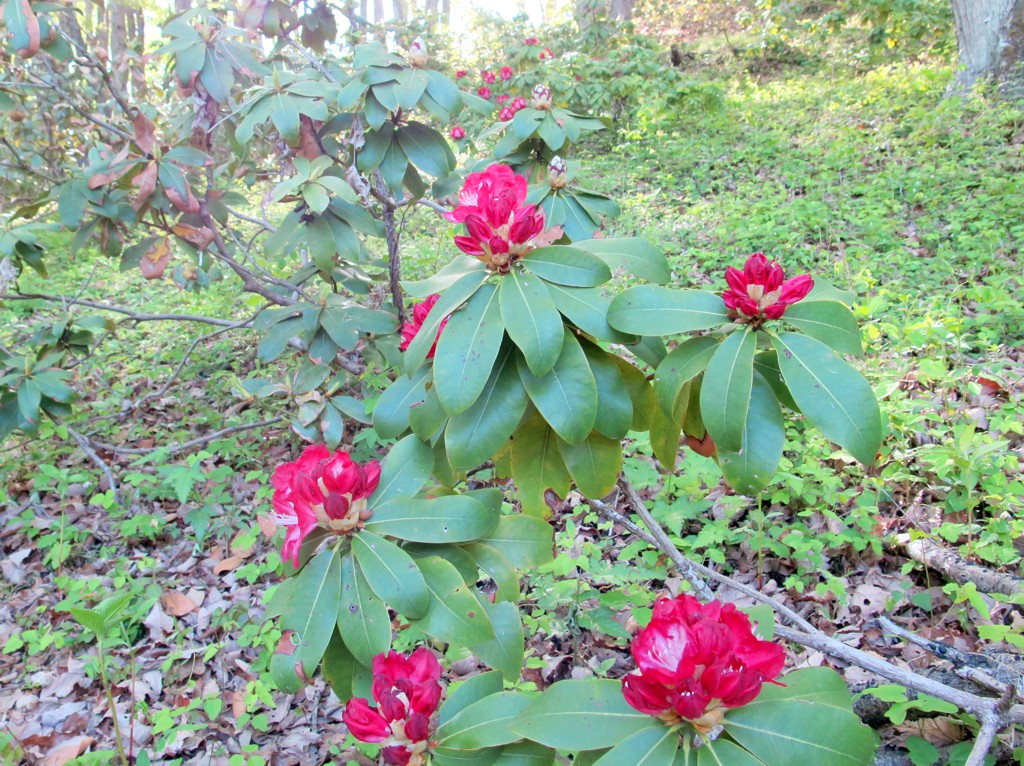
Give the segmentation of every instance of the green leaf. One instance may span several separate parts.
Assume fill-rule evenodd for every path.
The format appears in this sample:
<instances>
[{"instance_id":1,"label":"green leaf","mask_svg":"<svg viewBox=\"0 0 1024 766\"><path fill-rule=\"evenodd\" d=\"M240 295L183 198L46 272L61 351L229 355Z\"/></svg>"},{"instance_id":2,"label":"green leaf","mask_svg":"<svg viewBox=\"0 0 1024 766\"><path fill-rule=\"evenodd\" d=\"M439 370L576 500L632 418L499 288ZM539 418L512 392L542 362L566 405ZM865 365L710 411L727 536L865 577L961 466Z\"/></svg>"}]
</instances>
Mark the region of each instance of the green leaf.
<instances>
[{"instance_id":1,"label":"green leaf","mask_svg":"<svg viewBox=\"0 0 1024 766\"><path fill-rule=\"evenodd\" d=\"M487 671L470 677L450 691L438 712L438 726L443 726L450 721L459 713L474 703L488 696L502 692L503 682L500 673L496 671Z\"/></svg>"},{"instance_id":2,"label":"green leaf","mask_svg":"<svg viewBox=\"0 0 1024 766\"><path fill-rule=\"evenodd\" d=\"M366 529L381 534L386 534L400 539L433 544L467 542L483 538L496 528L498 514L468 493L428 499L397 498L381 504L375 508L373 517L366 523Z\"/></svg>"},{"instance_id":3,"label":"green leaf","mask_svg":"<svg viewBox=\"0 0 1024 766\"><path fill-rule=\"evenodd\" d=\"M257 357L262 362L270 362L282 354L289 340L301 332L301 320L297 318L289 318L272 326L260 340Z\"/></svg>"},{"instance_id":4,"label":"green leaf","mask_svg":"<svg viewBox=\"0 0 1024 766\"><path fill-rule=\"evenodd\" d=\"M477 644L471 647L473 654L495 669L500 671L509 683L518 683L522 673L524 658L524 632L518 608L514 602L503 601L493 604L480 600L489 615L496 637L489 641Z\"/></svg>"},{"instance_id":5,"label":"green leaf","mask_svg":"<svg viewBox=\"0 0 1024 766\"><path fill-rule=\"evenodd\" d=\"M380 166L384 159L390 146L394 139L394 128L390 122L386 122L377 130L369 132L364 135L364 144L357 156L358 168L364 172L368 172Z\"/></svg>"},{"instance_id":6,"label":"green leaf","mask_svg":"<svg viewBox=\"0 0 1024 766\"><path fill-rule=\"evenodd\" d=\"M669 353L658 366L653 379L653 387L663 411L668 417L681 422L685 409L686 399L680 396L685 385L696 376L703 372L719 347L720 343L708 335L685 340Z\"/></svg>"},{"instance_id":7,"label":"green leaf","mask_svg":"<svg viewBox=\"0 0 1024 766\"><path fill-rule=\"evenodd\" d=\"M663 336L714 328L730 321L726 307L720 296L708 292L693 290L675 290L654 285L646 285L626 289L612 301L608 315L609 324L620 331L648 336Z\"/></svg>"},{"instance_id":8,"label":"green leaf","mask_svg":"<svg viewBox=\"0 0 1024 766\"><path fill-rule=\"evenodd\" d=\"M772 338L781 371L789 390L801 411L829 439L841 445L863 464L869 465L874 462L881 440L881 421L877 400L868 382L852 367L833 353L827 346L809 337L795 333L783 333Z\"/></svg>"},{"instance_id":9,"label":"green leaf","mask_svg":"<svg viewBox=\"0 0 1024 766\"><path fill-rule=\"evenodd\" d=\"M379 436L386 439L394 438L409 428L409 411L410 407L424 400L426 381L431 370L424 368L416 371L411 378L401 374L383 393L374 407L372 414L372 423Z\"/></svg>"},{"instance_id":10,"label":"green leaf","mask_svg":"<svg viewBox=\"0 0 1024 766\"><path fill-rule=\"evenodd\" d=\"M547 281L566 286L587 288L599 286L611 278L611 271L603 261L588 252L574 247L554 245L535 249L529 253L522 263L529 271Z\"/></svg>"},{"instance_id":11,"label":"green leaf","mask_svg":"<svg viewBox=\"0 0 1024 766\"><path fill-rule=\"evenodd\" d=\"M527 396L520 379L514 350L509 345L494 367L479 396L469 409L450 419L445 432L445 446L450 464L456 469L469 470L492 458L505 444L519 424L527 405Z\"/></svg>"},{"instance_id":12,"label":"green leaf","mask_svg":"<svg viewBox=\"0 0 1024 766\"><path fill-rule=\"evenodd\" d=\"M397 130L396 135L404 153L414 165L427 174L436 177L444 176L455 168L456 162L455 157L448 143L440 133L418 122L413 121Z\"/></svg>"},{"instance_id":13,"label":"green leaf","mask_svg":"<svg viewBox=\"0 0 1024 766\"><path fill-rule=\"evenodd\" d=\"M559 359L564 334L562 321L544 281L537 277L527 275L515 269L500 280L499 297L502 321L511 339L521 350L529 368L535 375L540 376L548 372Z\"/></svg>"},{"instance_id":14,"label":"green leaf","mask_svg":"<svg viewBox=\"0 0 1024 766\"><path fill-rule=\"evenodd\" d=\"M298 575L294 593L280 619L281 629L294 631L298 642L292 655L293 662L301 662L307 676L312 676L333 634L341 603L341 565L340 558L335 550L329 549L316 556Z\"/></svg>"},{"instance_id":15,"label":"green leaf","mask_svg":"<svg viewBox=\"0 0 1024 766\"><path fill-rule=\"evenodd\" d=\"M231 65L218 47L210 48L208 46L205 62L198 77L212 98L222 104L227 103L231 89L235 80Z\"/></svg>"},{"instance_id":16,"label":"green leaf","mask_svg":"<svg viewBox=\"0 0 1024 766\"><path fill-rule=\"evenodd\" d=\"M395 87L395 94L399 106L406 110L412 110L423 95L428 85L428 77L426 72L416 69L407 69L399 73Z\"/></svg>"},{"instance_id":17,"label":"green leaf","mask_svg":"<svg viewBox=\"0 0 1024 766\"><path fill-rule=\"evenodd\" d=\"M662 725L642 729L624 739L595 762L594 766L672 766L676 755L680 740L679 732L667 726Z\"/></svg>"},{"instance_id":18,"label":"green leaf","mask_svg":"<svg viewBox=\"0 0 1024 766\"><path fill-rule=\"evenodd\" d=\"M722 737L712 742L708 742L697 749L685 754L681 751L677 754L689 758L689 760L682 760L683 765L692 763L696 766L764 766L764 762L756 756L740 747L726 738ZM676 766L680 766L680 762L677 758Z\"/></svg>"},{"instance_id":19,"label":"green leaf","mask_svg":"<svg viewBox=\"0 0 1024 766\"><path fill-rule=\"evenodd\" d=\"M642 372L624 359L614 355L613 359L619 368L620 376L625 384L631 400L633 409L632 430L643 431L648 430L654 410L658 407L656 395L650 383Z\"/></svg>"},{"instance_id":20,"label":"green leaf","mask_svg":"<svg viewBox=\"0 0 1024 766\"><path fill-rule=\"evenodd\" d=\"M529 396L546 421L562 439L571 444L579 443L588 437L596 421L598 400L596 382L580 344L568 328L564 328L561 352L548 373L538 378L521 360L519 364L520 377Z\"/></svg>"},{"instance_id":21,"label":"green leaf","mask_svg":"<svg viewBox=\"0 0 1024 766\"><path fill-rule=\"evenodd\" d=\"M321 671L323 676L339 699L349 699L353 694L353 684L356 673L358 662L346 646L339 632L335 630L322 659Z\"/></svg>"},{"instance_id":22,"label":"green leaf","mask_svg":"<svg viewBox=\"0 0 1024 766\"><path fill-rule=\"evenodd\" d=\"M486 267L480 260L463 255L459 255L443 267L432 276L426 279L415 281L403 281L402 285L409 296L413 298L423 299L435 293L439 293L444 291L466 274L477 272L486 272Z\"/></svg>"},{"instance_id":23,"label":"green leaf","mask_svg":"<svg viewBox=\"0 0 1024 766\"><path fill-rule=\"evenodd\" d=\"M538 127L537 132L547 145L550 150L554 152L560 151L565 144L567 140L564 130L559 126L551 114L545 114Z\"/></svg>"},{"instance_id":24,"label":"green leaf","mask_svg":"<svg viewBox=\"0 0 1024 766\"><path fill-rule=\"evenodd\" d=\"M634 411L629 391L614 357L596 345L584 340L581 344L597 386L598 396L597 416L594 427L597 432L612 439L623 439L632 425Z\"/></svg>"},{"instance_id":25,"label":"green leaf","mask_svg":"<svg viewBox=\"0 0 1024 766\"><path fill-rule=\"evenodd\" d=\"M860 330L852 313L845 305L832 301L813 301L799 303L789 306L784 315L784 320L803 333L824 343L840 353L862 356L863 352Z\"/></svg>"},{"instance_id":26,"label":"green leaf","mask_svg":"<svg viewBox=\"0 0 1024 766\"><path fill-rule=\"evenodd\" d=\"M519 141L524 141L532 135L543 118L545 114L539 110L531 108L527 108L517 111L511 123L511 131Z\"/></svg>"},{"instance_id":27,"label":"green leaf","mask_svg":"<svg viewBox=\"0 0 1024 766\"><path fill-rule=\"evenodd\" d=\"M501 748L490 748L472 751L439 746L431 750L431 766L494 766L501 752Z\"/></svg>"},{"instance_id":28,"label":"green leaf","mask_svg":"<svg viewBox=\"0 0 1024 766\"><path fill-rule=\"evenodd\" d=\"M32 379L26 378L21 381L17 389L17 395L18 409L22 418L34 426L38 423L39 409L42 395L40 390Z\"/></svg>"},{"instance_id":29,"label":"green leaf","mask_svg":"<svg viewBox=\"0 0 1024 766\"><path fill-rule=\"evenodd\" d=\"M551 561L553 557L554 535L551 525L542 519L536 517L523 515L504 515L499 518L497 526L488 536L478 541L493 548L503 555L514 567L521 570L538 567Z\"/></svg>"},{"instance_id":30,"label":"green leaf","mask_svg":"<svg viewBox=\"0 0 1024 766\"><path fill-rule=\"evenodd\" d=\"M636 342L636 336L618 332L608 324L607 317L611 299L604 295L599 288L577 288L565 287L548 283L549 292L559 311L563 316L583 331L602 341L627 344Z\"/></svg>"},{"instance_id":31,"label":"green leaf","mask_svg":"<svg viewBox=\"0 0 1024 766\"><path fill-rule=\"evenodd\" d=\"M406 374L411 374L422 365L428 352L435 342L440 325L444 318L468 300L483 284L489 275L488 271L477 271L465 275L448 288L441 296L429 313L417 334L404 353L404 367Z\"/></svg>"},{"instance_id":32,"label":"green leaf","mask_svg":"<svg viewBox=\"0 0 1024 766\"><path fill-rule=\"evenodd\" d=\"M389 188L397 192L402 186L409 165L409 161L402 148L400 142L396 140L389 145L379 169L383 178Z\"/></svg>"},{"instance_id":33,"label":"green leaf","mask_svg":"<svg viewBox=\"0 0 1024 766\"><path fill-rule=\"evenodd\" d=\"M341 603L337 619L338 629L347 647L360 664L370 667L374 656L388 651L391 644L392 629L387 607L381 599L373 593L353 555L345 555L341 563Z\"/></svg>"},{"instance_id":34,"label":"green leaf","mask_svg":"<svg viewBox=\"0 0 1024 766\"><path fill-rule=\"evenodd\" d=\"M429 604L429 598L423 578L416 564L410 556L393 543L364 529L352 536L352 551L370 587L385 603L411 619L421 618L426 612Z\"/></svg>"},{"instance_id":35,"label":"green leaf","mask_svg":"<svg viewBox=\"0 0 1024 766\"><path fill-rule=\"evenodd\" d=\"M769 349L756 354L754 363L755 371L762 375L766 381L771 387L779 402L793 412L799 412L799 408L790 393L783 378L779 367L777 354L774 349Z\"/></svg>"},{"instance_id":36,"label":"green leaf","mask_svg":"<svg viewBox=\"0 0 1024 766\"><path fill-rule=\"evenodd\" d=\"M500 757L492 766L554 766L556 752L537 743L527 741L508 745L503 749Z\"/></svg>"},{"instance_id":37,"label":"green leaf","mask_svg":"<svg viewBox=\"0 0 1024 766\"><path fill-rule=\"evenodd\" d=\"M801 302L827 301L838 302L844 305L848 306L852 305L857 295L853 291L843 290L839 288L827 281L819 277L814 277L814 285L811 291Z\"/></svg>"},{"instance_id":38,"label":"green leaf","mask_svg":"<svg viewBox=\"0 0 1024 766\"><path fill-rule=\"evenodd\" d=\"M492 284L485 284L471 297L461 309L452 314L438 342L434 366L434 385L441 403L449 415L457 415L470 407L481 394L490 376L504 336L504 331L498 297L498 288Z\"/></svg>"},{"instance_id":39,"label":"green leaf","mask_svg":"<svg viewBox=\"0 0 1024 766\"><path fill-rule=\"evenodd\" d=\"M550 489L560 498L565 498L571 486L571 478L558 449L557 436L535 409L531 415L515 433L512 444L512 471L517 493L524 513L543 518L550 516L551 511L544 498L545 491Z\"/></svg>"},{"instance_id":40,"label":"green leaf","mask_svg":"<svg viewBox=\"0 0 1024 766\"><path fill-rule=\"evenodd\" d=\"M432 450L413 435L404 438L391 448L382 463L378 487L369 499L368 506L371 510L383 503L393 499L415 495L430 478L434 463Z\"/></svg>"},{"instance_id":41,"label":"green leaf","mask_svg":"<svg viewBox=\"0 0 1024 766\"><path fill-rule=\"evenodd\" d=\"M563 190L560 196L565 212L565 219L561 226L574 242L579 242L587 240L600 228L600 220L595 220L588 210L580 204L572 194Z\"/></svg>"},{"instance_id":42,"label":"green leaf","mask_svg":"<svg viewBox=\"0 0 1024 766\"><path fill-rule=\"evenodd\" d=\"M518 740L520 736L510 731L509 725L530 703L530 697L521 692L507 691L489 696L474 703L437 729L438 745L466 750L473 750L507 744Z\"/></svg>"},{"instance_id":43,"label":"green leaf","mask_svg":"<svg viewBox=\"0 0 1024 766\"><path fill-rule=\"evenodd\" d=\"M753 361L757 343L756 332L745 329L730 334L720 345L708 363L704 376L700 399L700 411L705 426L719 449L736 452L742 448L743 435L750 401L753 375Z\"/></svg>"},{"instance_id":44,"label":"green leaf","mask_svg":"<svg viewBox=\"0 0 1024 766\"><path fill-rule=\"evenodd\" d=\"M457 86L446 76L434 70L426 70L428 79L427 92L446 112L454 112L460 107L460 92Z\"/></svg>"},{"instance_id":45,"label":"green leaf","mask_svg":"<svg viewBox=\"0 0 1024 766\"><path fill-rule=\"evenodd\" d=\"M637 712L624 700L621 681L598 679L559 681L551 686L525 709L511 727L516 732L534 741L552 748L571 750L592 750L612 747L636 732L652 727L664 728L654 717Z\"/></svg>"},{"instance_id":46,"label":"green leaf","mask_svg":"<svg viewBox=\"0 0 1024 766\"><path fill-rule=\"evenodd\" d=\"M678 458L678 453L682 423L667 416L659 407L653 411L650 427L650 440L655 457L669 473L673 472Z\"/></svg>"},{"instance_id":47,"label":"green leaf","mask_svg":"<svg viewBox=\"0 0 1024 766\"><path fill-rule=\"evenodd\" d=\"M430 596L430 604L424 618L412 622L417 628L438 639L463 647L467 647L494 639L495 635L490 619L479 600L471 591L456 568L451 564L438 556L429 556L419 560L419 567L424 577Z\"/></svg>"},{"instance_id":48,"label":"green leaf","mask_svg":"<svg viewBox=\"0 0 1024 766\"><path fill-rule=\"evenodd\" d=\"M718 448L719 464L727 483L739 493L753 497L771 482L782 456L785 439L785 429L780 406L771 388L761 375L755 373L743 436L742 449L737 453Z\"/></svg>"},{"instance_id":49,"label":"green leaf","mask_svg":"<svg viewBox=\"0 0 1024 766\"><path fill-rule=\"evenodd\" d=\"M427 389L425 398L423 402L412 407L409 412L409 419L410 425L415 435L424 442L435 443L449 419L438 398L435 385Z\"/></svg>"},{"instance_id":50,"label":"green leaf","mask_svg":"<svg viewBox=\"0 0 1024 766\"><path fill-rule=\"evenodd\" d=\"M607 238L588 240L576 243L575 246L593 253L604 260L612 268L622 268L636 276L661 285L669 281L671 274L668 262L660 250L643 239L635 238Z\"/></svg>"},{"instance_id":51,"label":"green leaf","mask_svg":"<svg viewBox=\"0 0 1024 766\"><path fill-rule=\"evenodd\" d=\"M474 542L461 547L471 556L478 567L486 573L496 585L496 597L498 601L514 601L518 600L520 593L518 576L508 559L492 547L480 542Z\"/></svg>"},{"instance_id":52,"label":"green leaf","mask_svg":"<svg viewBox=\"0 0 1024 766\"><path fill-rule=\"evenodd\" d=\"M276 93L270 97L271 105L270 117L281 136L289 145L294 146L299 140L300 117L299 112L293 99L281 93Z\"/></svg>"},{"instance_id":53,"label":"green leaf","mask_svg":"<svg viewBox=\"0 0 1024 766\"><path fill-rule=\"evenodd\" d=\"M724 723L726 731L738 744L758 757L767 766L791 766L795 763L812 763L816 766L862 766L872 762L876 747L876 736L852 711L829 705L819 704L799 699L758 702L728 711Z\"/></svg>"},{"instance_id":54,"label":"green leaf","mask_svg":"<svg viewBox=\"0 0 1024 766\"><path fill-rule=\"evenodd\" d=\"M593 432L587 439L577 444L569 444L559 439L558 449L577 487L585 497L596 498L605 497L614 487L622 469L623 461L621 440L609 438Z\"/></svg>"}]
</instances>

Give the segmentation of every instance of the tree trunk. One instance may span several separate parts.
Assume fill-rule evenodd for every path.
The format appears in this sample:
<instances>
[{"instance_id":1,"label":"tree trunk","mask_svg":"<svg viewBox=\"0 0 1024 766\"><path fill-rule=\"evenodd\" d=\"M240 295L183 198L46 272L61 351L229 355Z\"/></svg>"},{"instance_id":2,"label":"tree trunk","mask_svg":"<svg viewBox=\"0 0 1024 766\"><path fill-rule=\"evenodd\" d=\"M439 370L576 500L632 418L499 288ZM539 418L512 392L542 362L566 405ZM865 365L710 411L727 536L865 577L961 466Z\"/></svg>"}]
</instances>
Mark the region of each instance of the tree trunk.
<instances>
[{"instance_id":1,"label":"tree trunk","mask_svg":"<svg viewBox=\"0 0 1024 766\"><path fill-rule=\"evenodd\" d=\"M614 19L624 20L628 20L632 19L635 5L635 0L612 0L610 12L610 17Z\"/></svg>"},{"instance_id":2,"label":"tree trunk","mask_svg":"<svg viewBox=\"0 0 1024 766\"><path fill-rule=\"evenodd\" d=\"M442 0L441 5L441 12L442 20L445 25L448 25L450 21L451 11L451 4L450 0Z\"/></svg>"},{"instance_id":3,"label":"tree trunk","mask_svg":"<svg viewBox=\"0 0 1024 766\"><path fill-rule=\"evenodd\" d=\"M957 79L957 89L968 89L981 79L993 78L1008 95L1015 97L1024 93L1024 0L952 0L955 30L959 48L961 69Z\"/></svg>"},{"instance_id":4,"label":"tree trunk","mask_svg":"<svg viewBox=\"0 0 1024 766\"><path fill-rule=\"evenodd\" d=\"M394 20L398 22L404 22L406 19L406 14L405 3L401 0L393 0L393 6Z\"/></svg>"}]
</instances>

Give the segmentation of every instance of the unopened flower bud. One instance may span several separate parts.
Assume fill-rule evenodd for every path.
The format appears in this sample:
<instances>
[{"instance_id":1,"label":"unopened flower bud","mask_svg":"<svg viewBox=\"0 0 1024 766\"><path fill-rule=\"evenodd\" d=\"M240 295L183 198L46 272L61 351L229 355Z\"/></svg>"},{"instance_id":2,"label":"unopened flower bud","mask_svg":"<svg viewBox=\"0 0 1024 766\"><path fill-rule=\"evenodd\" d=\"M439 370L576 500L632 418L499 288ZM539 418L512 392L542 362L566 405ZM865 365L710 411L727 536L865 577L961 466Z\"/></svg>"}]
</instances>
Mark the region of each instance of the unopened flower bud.
<instances>
[{"instance_id":1,"label":"unopened flower bud","mask_svg":"<svg viewBox=\"0 0 1024 766\"><path fill-rule=\"evenodd\" d=\"M466 134L464 129L460 125L456 125L451 128L450 133L450 137L454 140L460 140L465 138Z\"/></svg>"},{"instance_id":2,"label":"unopened flower bud","mask_svg":"<svg viewBox=\"0 0 1024 766\"><path fill-rule=\"evenodd\" d=\"M560 189L566 187L567 162L557 155L548 163L548 181L550 186L554 189Z\"/></svg>"},{"instance_id":3,"label":"unopened flower bud","mask_svg":"<svg viewBox=\"0 0 1024 766\"><path fill-rule=\"evenodd\" d=\"M539 84L534 87L532 94L532 107L541 110L550 110L552 105L551 90L546 84Z\"/></svg>"},{"instance_id":4,"label":"unopened flower bud","mask_svg":"<svg viewBox=\"0 0 1024 766\"><path fill-rule=\"evenodd\" d=\"M408 59L411 66L418 68L422 68L426 66L428 59L427 49L425 44L421 38L417 38L410 47Z\"/></svg>"}]
</instances>

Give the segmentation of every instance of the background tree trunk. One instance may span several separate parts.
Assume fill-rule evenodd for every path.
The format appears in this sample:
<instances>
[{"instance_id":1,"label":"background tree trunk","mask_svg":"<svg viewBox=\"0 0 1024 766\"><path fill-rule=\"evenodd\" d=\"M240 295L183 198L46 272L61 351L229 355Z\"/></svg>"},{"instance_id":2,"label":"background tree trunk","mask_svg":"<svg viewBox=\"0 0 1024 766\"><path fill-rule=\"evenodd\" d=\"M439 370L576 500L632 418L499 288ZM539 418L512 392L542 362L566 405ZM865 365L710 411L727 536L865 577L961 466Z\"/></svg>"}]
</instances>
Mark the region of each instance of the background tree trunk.
<instances>
[{"instance_id":1,"label":"background tree trunk","mask_svg":"<svg viewBox=\"0 0 1024 766\"><path fill-rule=\"evenodd\" d=\"M961 69L957 79L957 89L968 89L981 79L992 77L1009 96L1024 95L1024 0L952 0L955 30L959 49Z\"/></svg>"},{"instance_id":2,"label":"background tree trunk","mask_svg":"<svg viewBox=\"0 0 1024 766\"><path fill-rule=\"evenodd\" d=\"M614 19L624 20L628 20L632 19L635 5L635 0L612 0L610 12L610 17Z\"/></svg>"}]
</instances>

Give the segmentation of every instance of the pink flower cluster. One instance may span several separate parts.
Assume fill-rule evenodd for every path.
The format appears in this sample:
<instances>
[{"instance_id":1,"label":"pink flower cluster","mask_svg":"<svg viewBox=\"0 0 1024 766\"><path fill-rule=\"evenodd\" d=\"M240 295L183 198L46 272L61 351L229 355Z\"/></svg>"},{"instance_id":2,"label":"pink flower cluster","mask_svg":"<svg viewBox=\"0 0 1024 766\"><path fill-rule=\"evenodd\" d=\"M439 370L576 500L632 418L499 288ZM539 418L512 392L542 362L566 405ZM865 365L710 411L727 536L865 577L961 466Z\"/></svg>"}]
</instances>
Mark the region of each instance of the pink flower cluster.
<instances>
[{"instance_id":1,"label":"pink flower cluster","mask_svg":"<svg viewBox=\"0 0 1024 766\"><path fill-rule=\"evenodd\" d=\"M375 459L364 466L352 461L348 453L338 450L333 453L324 445L313 445L306 448L296 461L278 465L270 479L274 490L272 501L274 509L273 520L287 529L282 552L283 558L291 560L293 566L298 566L300 546L308 534L318 527L324 527L337 534L348 534L360 527L369 516L366 500L376 490L380 476L380 465Z\"/></svg>"},{"instance_id":2,"label":"pink flower cluster","mask_svg":"<svg viewBox=\"0 0 1024 766\"><path fill-rule=\"evenodd\" d=\"M413 311L412 321L404 323L401 330L402 339L399 349L405 352L421 329L429 314L440 297L440 294L433 294L418 304L414 306ZM435 355L437 342L448 320L447 316L439 326L435 340L427 354L427 358L431 358Z\"/></svg>"},{"instance_id":3,"label":"pink flower cluster","mask_svg":"<svg viewBox=\"0 0 1024 766\"><path fill-rule=\"evenodd\" d=\"M454 140L460 140L465 138L466 134L465 129L458 125L456 125L451 128L450 133L450 137Z\"/></svg>"},{"instance_id":4,"label":"pink flower cluster","mask_svg":"<svg viewBox=\"0 0 1024 766\"><path fill-rule=\"evenodd\" d=\"M434 654L423 646L407 655L392 651L375 657L372 664L373 679L372 695L378 707L371 707L365 698L354 698L349 700L343 713L343 720L353 736L361 741L384 744L381 753L384 763L394 766L423 766L427 761L433 723L432 718L440 702L442 687L440 682L441 668Z\"/></svg>"},{"instance_id":5,"label":"pink flower cluster","mask_svg":"<svg viewBox=\"0 0 1024 766\"><path fill-rule=\"evenodd\" d=\"M733 267L727 267L726 278L729 288L723 295L723 299L733 318L742 323L752 322L759 323L769 319L777 319L783 316L787 307L805 298L815 283L808 273L786 280L782 267L774 261L767 259L763 253L757 252L748 258L742 271Z\"/></svg>"},{"instance_id":6,"label":"pink flower cluster","mask_svg":"<svg viewBox=\"0 0 1024 766\"><path fill-rule=\"evenodd\" d=\"M502 108L499 113L499 120L506 121L513 119L513 118L517 112L527 107L527 103L525 99L521 97L516 97L509 105ZM505 100L508 101L508 96L505 96Z\"/></svg>"},{"instance_id":7,"label":"pink flower cluster","mask_svg":"<svg viewBox=\"0 0 1024 766\"><path fill-rule=\"evenodd\" d=\"M522 257L535 247L533 240L544 230L544 213L533 204L526 204L528 188L527 179L514 173L508 166L495 163L482 172L470 174L459 196L459 205L445 216L449 221L466 224L467 235L455 236L455 243L463 252L481 259L489 268L506 274L515 261Z\"/></svg>"},{"instance_id":8,"label":"pink flower cluster","mask_svg":"<svg viewBox=\"0 0 1024 766\"><path fill-rule=\"evenodd\" d=\"M630 705L641 712L656 716L671 725L687 719L696 729L705 733L721 722L725 709L745 705L757 697L764 682L773 680L782 670L785 658L782 646L755 638L748 617L731 604L722 604L716 600L703 605L695 598L685 594L673 599L662 598L655 603L651 623L637 634L630 649L639 669L623 678L623 694Z\"/></svg>"}]
</instances>

